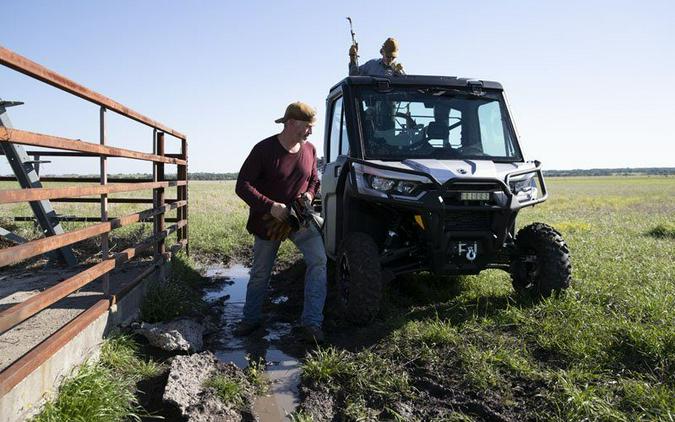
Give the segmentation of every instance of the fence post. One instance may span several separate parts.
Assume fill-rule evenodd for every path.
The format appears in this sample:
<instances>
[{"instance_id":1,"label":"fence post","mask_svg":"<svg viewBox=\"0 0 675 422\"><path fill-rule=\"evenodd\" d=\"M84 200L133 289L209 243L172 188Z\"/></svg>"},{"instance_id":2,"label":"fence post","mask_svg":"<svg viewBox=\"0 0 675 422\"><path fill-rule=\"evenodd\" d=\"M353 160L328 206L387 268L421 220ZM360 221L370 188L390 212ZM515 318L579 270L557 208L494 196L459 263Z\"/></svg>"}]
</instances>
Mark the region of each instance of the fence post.
<instances>
[{"instance_id":1,"label":"fence post","mask_svg":"<svg viewBox=\"0 0 675 422\"><path fill-rule=\"evenodd\" d=\"M181 151L180 158L186 161L186 165L177 165L177 180L185 181L185 185L177 187L177 200L185 200L187 203L188 197L188 170L187 165L188 151L187 138L181 138ZM178 209L177 217L179 221L185 220L185 226L178 230L178 241L185 241L185 251L189 256L188 225L187 221L188 219L188 206L186 202L186 205Z\"/></svg>"},{"instance_id":2,"label":"fence post","mask_svg":"<svg viewBox=\"0 0 675 422\"><path fill-rule=\"evenodd\" d=\"M155 154L162 156L165 156L164 139L164 132L157 132L155 138ZM156 209L165 205L165 188L156 188L154 191L154 206ZM165 213L162 212L153 218L154 226L154 233L157 234L165 230ZM153 178L155 182L161 181L165 181L164 167L164 163L156 162L154 164ZM155 249L155 258L156 262L164 258L164 254L167 250L165 245L166 237L157 242ZM161 265L159 274L160 280L164 281L166 276L163 265Z\"/></svg>"},{"instance_id":3,"label":"fence post","mask_svg":"<svg viewBox=\"0 0 675 422\"><path fill-rule=\"evenodd\" d=\"M100 145L106 145L106 108L101 105L99 114L100 132ZM105 186L108 182L107 179L108 174L107 169L107 157L101 154L100 159L100 184ZM102 222L108 221L108 194L101 194L100 197L101 219ZM109 242L108 233L101 234L101 255L103 261L109 258ZM109 273L107 272L102 277L102 291L105 296L110 296L110 290Z\"/></svg>"}]
</instances>

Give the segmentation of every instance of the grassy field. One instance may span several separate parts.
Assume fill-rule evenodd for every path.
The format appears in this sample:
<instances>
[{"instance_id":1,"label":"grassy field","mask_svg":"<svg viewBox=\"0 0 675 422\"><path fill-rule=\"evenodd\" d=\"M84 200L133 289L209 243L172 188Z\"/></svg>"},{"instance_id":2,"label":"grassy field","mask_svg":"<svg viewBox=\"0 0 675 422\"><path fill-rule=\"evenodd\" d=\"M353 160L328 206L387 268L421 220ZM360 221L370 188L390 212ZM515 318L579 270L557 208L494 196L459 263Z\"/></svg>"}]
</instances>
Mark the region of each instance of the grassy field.
<instances>
[{"instance_id":1,"label":"grassy field","mask_svg":"<svg viewBox=\"0 0 675 422\"><path fill-rule=\"evenodd\" d=\"M189 217L190 250L199 261L227 262L231 259L246 259L253 241L253 237L246 232L245 225L248 214L248 207L234 194L234 181L190 181L189 196L190 206ZM24 203L0 205L0 226L29 239L38 238L39 234L31 223L16 223L11 220L15 216L33 216L30 207ZM125 227L115 230L111 236L111 252L119 251L133 240L137 241L152 234L152 224L144 223ZM100 204L53 203L52 205L59 215L83 217L87 216L96 217L100 216ZM118 217L151 208L151 204L119 204L109 203L109 217ZM114 194L109 198L152 198L152 190ZM281 257L292 257L295 253L293 244L285 241L280 250ZM98 246L96 240L78 245L83 254L95 251ZM70 222L62 222L66 231L96 223ZM0 182L0 189L18 188L18 184L10 182ZM46 183L44 187L66 187L74 184L56 183ZM176 188L166 189L166 198L176 198ZM167 214L167 217L176 217L176 210Z\"/></svg>"},{"instance_id":2,"label":"grassy field","mask_svg":"<svg viewBox=\"0 0 675 422\"><path fill-rule=\"evenodd\" d=\"M520 213L519 227L534 221L550 223L562 233L572 251L574 286L561 296L534 303L514 295L508 274L495 270L451 281L424 275L395 282L375 326L386 334L378 340L350 350L329 346L316 351L306 360L304 383L331 392L340 408L338 414L349 419L362 420L401 416L400 403L419 409L412 418L426 419L465 420L488 418L490 410L509 419L552 420L675 420L675 179L667 177L596 177L588 178L549 178L550 199L546 203ZM192 256L204 261L224 261L249 257L252 238L244 229L248 207L234 195L234 182L190 182L190 240ZM0 226L17 229L23 236L36 236L29 225L15 225L6 217L17 214L30 215L26 205L0 206ZM60 214L96 215L98 206L55 204ZM112 205L111 215L122 215L144 207ZM118 237L149 235L150 227L128 229ZM281 255L293 260L297 252L290 242L283 243ZM485 403L489 411L484 410L463 404L472 402Z\"/></svg>"},{"instance_id":3,"label":"grassy field","mask_svg":"<svg viewBox=\"0 0 675 422\"><path fill-rule=\"evenodd\" d=\"M395 285L389 295L389 304L381 323L393 327L388 336L364 350L348 353L334 349L319 350L308 360L305 375L309 381L326 387L343 402L344 414L350 418L396 417L391 405L401 402L421 403L429 399L437 409L449 400L434 400L434 395L447 398L462 394L480 402L509 419L553 420L675 420L675 409L675 182L672 178L549 178L551 200L521 214L519 227L537 220L549 223L561 231L572 250L574 283L563 296L538 302L523 300L513 293L507 273L489 270L478 276L463 277L451 284L425 275ZM447 411L449 419L487 419L494 416L460 402ZM429 410L418 417L432 418L434 410Z\"/></svg>"}]
</instances>

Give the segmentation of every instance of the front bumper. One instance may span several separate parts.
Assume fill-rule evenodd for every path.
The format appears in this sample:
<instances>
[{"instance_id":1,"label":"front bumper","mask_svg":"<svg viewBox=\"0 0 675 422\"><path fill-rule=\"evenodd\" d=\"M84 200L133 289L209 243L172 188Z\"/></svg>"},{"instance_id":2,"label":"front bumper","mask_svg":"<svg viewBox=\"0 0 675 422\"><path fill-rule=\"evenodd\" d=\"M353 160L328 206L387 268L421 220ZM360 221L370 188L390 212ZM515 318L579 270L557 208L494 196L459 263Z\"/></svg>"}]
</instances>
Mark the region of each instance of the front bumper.
<instances>
[{"instance_id":1,"label":"front bumper","mask_svg":"<svg viewBox=\"0 0 675 422\"><path fill-rule=\"evenodd\" d=\"M352 190L359 199L379 204L401 214L414 216L423 223L419 225L421 241L416 252L418 265L407 265L409 271L428 270L438 274L475 274L486 268L507 268L509 263L509 256L503 249L515 224L515 219L519 210L545 201L548 195L539 162L535 162L535 168L514 171L506 175L503 179L470 177L454 179L442 184L426 173L419 171L387 167L354 159L350 170L352 186L357 186L357 172L352 165L379 168L426 178L431 181L419 194L408 197L397 195L372 196L357 189ZM510 178L535 173L542 194L535 199L520 202L509 186ZM461 192L485 192L490 194L490 199L485 201L461 201ZM384 250L383 261L385 265L392 261L392 254Z\"/></svg>"}]
</instances>

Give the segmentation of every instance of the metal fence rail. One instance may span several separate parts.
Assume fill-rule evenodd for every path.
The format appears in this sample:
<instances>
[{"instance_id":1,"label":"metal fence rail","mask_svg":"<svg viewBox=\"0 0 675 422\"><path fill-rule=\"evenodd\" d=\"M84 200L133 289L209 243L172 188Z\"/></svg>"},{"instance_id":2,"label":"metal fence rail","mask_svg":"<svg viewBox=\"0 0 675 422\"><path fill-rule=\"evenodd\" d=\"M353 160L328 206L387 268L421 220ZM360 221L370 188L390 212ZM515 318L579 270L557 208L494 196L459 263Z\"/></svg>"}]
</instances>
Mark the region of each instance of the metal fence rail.
<instances>
[{"instance_id":1,"label":"metal fence rail","mask_svg":"<svg viewBox=\"0 0 675 422\"><path fill-rule=\"evenodd\" d=\"M145 278L158 271L161 278L162 264L180 249L188 250L188 183L187 179L188 147L185 135L116 102L5 48L0 47L0 64L100 106L99 120L100 136L97 142L66 138L11 128L0 127L0 142L34 146L53 149L42 151L28 151L33 156L78 157L100 157L100 178L48 177L42 181L73 182L82 185L54 188L0 189L0 204L46 200L62 202L100 203L100 218L70 216L71 221L101 221L91 226L35 240L0 250L0 269L87 239L101 238L101 261L41 292L0 312L0 334L17 325L97 279L103 280L102 293L105 297L72 320L0 373L0 396L4 395L119 299ZM108 110L153 128L152 139L153 153L108 146L106 131L106 114ZM153 234L135 245L117 253L110 253L107 236L116 229L149 220L153 220ZM129 178L108 179L107 157L114 157L145 161L153 165L153 178L140 180ZM147 250L154 250L152 262L129 283L112 293L110 288L109 273ZM151 203L153 208L111 219L108 213L108 203ZM108 194L149 190L153 191L152 198L108 198ZM164 142L166 133L180 141L180 154L166 154ZM166 180L165 165L175 165L175 180ZM176 232L177 243L167 248L166 238ZM176 187L176 198L166 198L165 189ZM177 218L165 218L165 213L176 209ZM15 220L25 221L31 218L15 216ZM99 198L82 198L100 194ZM3 176L0 181L13 179Z\"/></svg>"}]
</instances>

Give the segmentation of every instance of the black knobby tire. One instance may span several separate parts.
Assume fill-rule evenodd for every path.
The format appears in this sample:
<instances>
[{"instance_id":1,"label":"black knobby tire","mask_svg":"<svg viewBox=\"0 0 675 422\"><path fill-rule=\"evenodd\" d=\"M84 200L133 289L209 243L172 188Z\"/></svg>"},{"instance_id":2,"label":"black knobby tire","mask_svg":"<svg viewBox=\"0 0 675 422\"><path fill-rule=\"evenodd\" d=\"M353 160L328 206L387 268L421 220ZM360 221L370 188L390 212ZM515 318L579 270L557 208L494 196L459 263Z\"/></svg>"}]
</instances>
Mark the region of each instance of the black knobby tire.
<instances>
[{"instance_id":1,"label":"black knobby tire","mask_svg":"<svg viewBox=\"0 0 675 422\"><path fill-rule=\"evenodd\" d=\"M511 259L511 274L513 287L518 292L547 297L570 286L572 281L570 251L560 233L550 226L542 223L534 223L521 229L516 236L517 255Z\"/></svg>"},{"instance_id":2,"label":"black knobby tire","mask_svg":"<svg viewBox=\"0 0 675 422\"><path fill-rule=\"evenodd\" d=\"M379 311L383 287L379 252L377 246L372 237L364 233L354 232L348 234L340 245L336 262L336 286L338 290L338 302L342 316L353 323L363 325L373 320Z\"/></svg>"}]
</instances>

